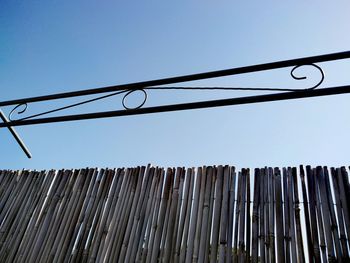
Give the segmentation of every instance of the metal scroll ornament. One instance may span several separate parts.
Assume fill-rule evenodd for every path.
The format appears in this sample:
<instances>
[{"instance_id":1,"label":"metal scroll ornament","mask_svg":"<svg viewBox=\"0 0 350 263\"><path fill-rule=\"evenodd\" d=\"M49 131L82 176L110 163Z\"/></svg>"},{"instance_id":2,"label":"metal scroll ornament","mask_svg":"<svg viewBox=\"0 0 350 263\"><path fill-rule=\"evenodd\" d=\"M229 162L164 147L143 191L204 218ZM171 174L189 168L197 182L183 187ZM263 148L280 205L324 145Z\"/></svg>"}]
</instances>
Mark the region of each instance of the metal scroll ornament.
<instances>
[{"instance_id":1,"label":"metal scroll ornament","mask_svg":"<svg viewBox=\"0 0 350 263\"><path fill-rule=\"evenodd\" d=\"M8 116L8 117L10 121L14 121L16 119L13 119L13 114L18 114L18 115L22 114L27 110L28 106L28 104L26 103L21 103L23 104L19 104L14 107L10 112ZM22 107L23 107L23 109L19 109Z\"/></svg>"},{"instance_id":2,"label":"metal scroll ornament","mask_svg":"<svg viewBox=\"0 0 350 263\"><path fill-rule=\"evenodd\" d=\"M105 95L94 98L54 109L40 113L17 119L13 118L13 114L22 115L27 109L29 104L25 103L19 104L14 107L9 114L9 119L12 121L18 121L25 120L60 111L96 101L101 100L106 98L123 94L123 97L121 101L122 107L126 110L133 110L141 108L144 106L148 98L147 90L161 90L165 91L176 90L195 90L199 91L204 90L224 90L231 91L235 90L256 91L286 91L295 92L307 90L313 90L320 86L324 80L324 73L322 68L315 64L311 63L309 64L298 65L293 67L290 73L291 77L296 80L303 80L307 79L307 76L297 76L296 71L300 68L306 66L310 66L316 69L320 72L321 76L320 80L314 86L307 88L301 89L264 88L253 88L249 87L245 88L241 87L185 87L175 86L155 87L155 86L136 89L127 89L119 90L115 92ZM137 105L133 107L127 105L127 98L132 94L138 92L144 96L141 102Z\"/></svg>"},{"instance_id":3,"label":"metal scroll ornament","mask_svg":"<svg viewBox=\"0 0 350 263\"><path fill-rule=\"evenodd\" d=\"M306 90L313 90L320 86L323 83L324 79L324 73L322 69L322 68L315 64L309 64L305 65L298 65L293 68L290 73L292 78L296 80L303 80L308 78L305 76L300 77L296 76L294 72L299 68L305 66L311 66L315 68L321 73L321 77L318 83L313 86L309 88L303 89ZM297 89L296 90L297 92Z\"/></svg>"}]
</instances>

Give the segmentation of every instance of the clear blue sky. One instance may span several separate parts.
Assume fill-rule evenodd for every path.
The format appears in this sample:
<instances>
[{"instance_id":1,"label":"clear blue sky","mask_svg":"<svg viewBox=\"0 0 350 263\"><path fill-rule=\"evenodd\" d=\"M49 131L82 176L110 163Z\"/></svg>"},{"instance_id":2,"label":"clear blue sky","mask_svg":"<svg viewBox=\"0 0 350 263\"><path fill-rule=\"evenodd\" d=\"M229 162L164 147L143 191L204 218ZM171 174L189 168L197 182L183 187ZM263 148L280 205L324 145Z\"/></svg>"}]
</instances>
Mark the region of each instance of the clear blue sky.
<instances>
[{"instance_id":1,"label":"clear blue sky","mask_svg":"<svg viewBox=\"0 0 350 263\"><path fill-rule=\"evenodd\" d=\"M241 1L124 1L17 1L0 1L0 74L1 100L33 96L147 80L273 61L350 50L350 45L350 5L349 1ZM206 164L229 164L241 167L296 165L300 164L349 165L350 95L219 108L77 122L50 124L16 128L32 153L34 158L27 160L7 130L0 129L0 169L35 168L76 168L88 166L107 167L131 166L150 163L163 166L196 166ZM234 86L303 87L312 85L318 78L317 72L305 68L312 78L301 83L290 78L288 69L213 80L192 84ZM172 94L151 92L147 106L165 102L175 102L231 96L251 95L243 92L193 94L181 93ZM322 64L326 77L323 86L349 84L350 61ZM105 102L83 107L83 111L120 109L120 98L113 98ZM68 102L52 102L48 105L29 105L27 113L36 113ZM77 109L63 113L77 113ZM7 113L10 108L2 108Z\"/></svg>"}]
</instances>

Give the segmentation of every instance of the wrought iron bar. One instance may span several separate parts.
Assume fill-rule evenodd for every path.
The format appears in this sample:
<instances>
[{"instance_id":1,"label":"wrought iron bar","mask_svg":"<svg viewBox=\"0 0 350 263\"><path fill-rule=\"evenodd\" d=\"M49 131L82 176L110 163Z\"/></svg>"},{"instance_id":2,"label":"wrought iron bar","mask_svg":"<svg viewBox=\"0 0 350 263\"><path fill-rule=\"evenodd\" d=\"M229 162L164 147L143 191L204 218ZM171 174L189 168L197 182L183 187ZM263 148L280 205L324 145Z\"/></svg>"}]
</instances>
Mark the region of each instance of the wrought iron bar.
<instances>
[{"instance_id":1,"label":"wrought iron bar","mask_svg":"<svg viewBox=\"0 0 350 263\"><path fill-rule=\"evenodd\" d=\"M30 158L31 154L12 126L18 126L89 119L113 117L175 111L216 107L274 101L313 97L350 93L350 85L327 88L316 90L324 80L324 74L321 68L316 63L346 59L350 59L350 51L274 62L248 66L195 74L160 79L126 84L68 92L4 101L0 102L0 107L15 105L9 115L10 122L0 109L0 118L4 121L0 124L0 128L7 127L28 157ZM321 77L318 83L311 87L302 89L288 88L266 88L244 87L194 87L172 86L163 86L166 85L208 79L276 69L289 67L293 67L290 73L293 78L297 80L307 79L304 77L296 76L294 71L302 66L312 66L320 71ZM282 93L261 95L205 101L165 105L142 108L147 100L147 90L230 90L261 91L285 91ZM119 110L60 116L42 118L42 116L48 114L53 113L117 95L123 94L122 103L124 110ZM25 112L29 103L92 95L95 94L105 94L94 98L85 100L61 107L30 115L17 120L12 120L12 114L15 113L21 114ZM127 106L125 102L127 96L136 91L141 91L144 95L143 101L137 106L133 108Z\"/></svg>"},{"instance_id":2,"label":"wrought iron bar","mask_svg":"<svg viewBox=\"0 0 350 263\"><path fill-rule=\"evenodd\" d=\"M289 67L293 67L312 64L322 62L331 61L350 58L350 51L329 54L295 59L281 61L234 68L209 72L188 75L141 82L110 86L99 88L89 89L55 94L19 99L4 101L0 102L0 107L5 106L35 102L82 96L118 91L125 90L139 90L147 87L158 86L191 81L214 78L255 72L275 69Z\"/></svg>"},{"instance_id":3,"label":"wrought iron bar","mask_svg":"<svg viewBox=\"0 0 350 263\"><path fill-rule=\"evenodd\" d=\"M350 93L350 85L342 86L317 89L312 89L302 90L298 92L287 92L271 94L224 99L187 103L141 108L126 110L109 111L81 114L44 118L23 120L19 121L13 121L6 123L1 123L0 128L4 127L29 125L49 123L81 120L90 119L104 118L126 116L175 111L196 109L237 105L257 103L266 102L286 100L315 97L334 95Z\"/></svg>"}]
</instances>

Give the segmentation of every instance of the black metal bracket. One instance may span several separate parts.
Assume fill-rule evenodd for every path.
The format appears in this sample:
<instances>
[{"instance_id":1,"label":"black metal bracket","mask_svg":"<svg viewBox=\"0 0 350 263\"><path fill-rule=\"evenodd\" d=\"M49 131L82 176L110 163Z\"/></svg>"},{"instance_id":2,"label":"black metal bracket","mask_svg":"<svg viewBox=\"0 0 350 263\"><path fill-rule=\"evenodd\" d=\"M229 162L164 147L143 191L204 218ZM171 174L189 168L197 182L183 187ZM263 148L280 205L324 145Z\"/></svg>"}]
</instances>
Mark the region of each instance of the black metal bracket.
<instances>
[{"instance_id":1,"label":"black metal bracket","mask_svg":"<svg viewBox=\"0 0 350 263\"><path fill-rule=\"evenodd\" d=\"M119 85L61 93L4 101L0 102L0 107L10 106L14 106L10 113L8 119L0 110L0 117L4 123L0 123L0 128L8 128L28 157L32 156L13 128L15 126L19 126L59 122L134 115L195 109L245 104L313 97L350 93L350 85L323 88L317 89L322 83L324 79L324 73L320 66L315 64L318 63L350 58L350 51L342 52L275 62L254 65L196 74L153 80ZM305 76L300 77L295 75L295 70L302 66L311 66L319 71L321 77L318 82L314 86L301 89L285 88L219 87L199 87L177 86L163 86L167 85L228 76L284 68L293 67L290 73L292 78L299 80L307 79ZM144 107L148 97L147 90L161 91L178 90L190 91L217 90L228 90L263 91L278 92L278 93L213 100L200 101L185 103ZM107 111L47 117L41 117L43 116L72 108L118 95L123 96L120 110ZM12 116L16 113L20 115L26 112L29 103L34 103L55 100L61 100L76 97L82 97L97 94L105 94L94 98L33 114L15 120ZM126 105L126 98L131 94L138 91L144 95L142 102L135 107L130 107Z\"/></svg>"}]
</instances>

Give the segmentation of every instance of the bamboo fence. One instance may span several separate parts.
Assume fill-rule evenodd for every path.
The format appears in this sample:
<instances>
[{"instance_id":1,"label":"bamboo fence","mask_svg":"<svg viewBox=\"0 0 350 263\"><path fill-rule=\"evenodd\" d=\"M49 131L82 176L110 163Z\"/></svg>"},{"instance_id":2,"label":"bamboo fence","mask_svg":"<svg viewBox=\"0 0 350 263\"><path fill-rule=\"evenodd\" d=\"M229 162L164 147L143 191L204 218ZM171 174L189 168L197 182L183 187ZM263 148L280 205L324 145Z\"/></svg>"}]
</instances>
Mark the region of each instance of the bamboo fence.
<instances>
[{"instance_id":1,"label":"bamboo fence","mask_svg":"<svg viewBox=\"0 0 350 263\"><path fill-rule=\"evenodd\" d=\"M95 169L35 171L0 170L0 262L221 262L349 262L350 213L350 189L348 172L345 167L335 168L303 166L297 167L273 168L269 167L237 170L231 166L207 166L196 168L165 168L149 166L113 169Z\"/></svg>"}]
</instances>

